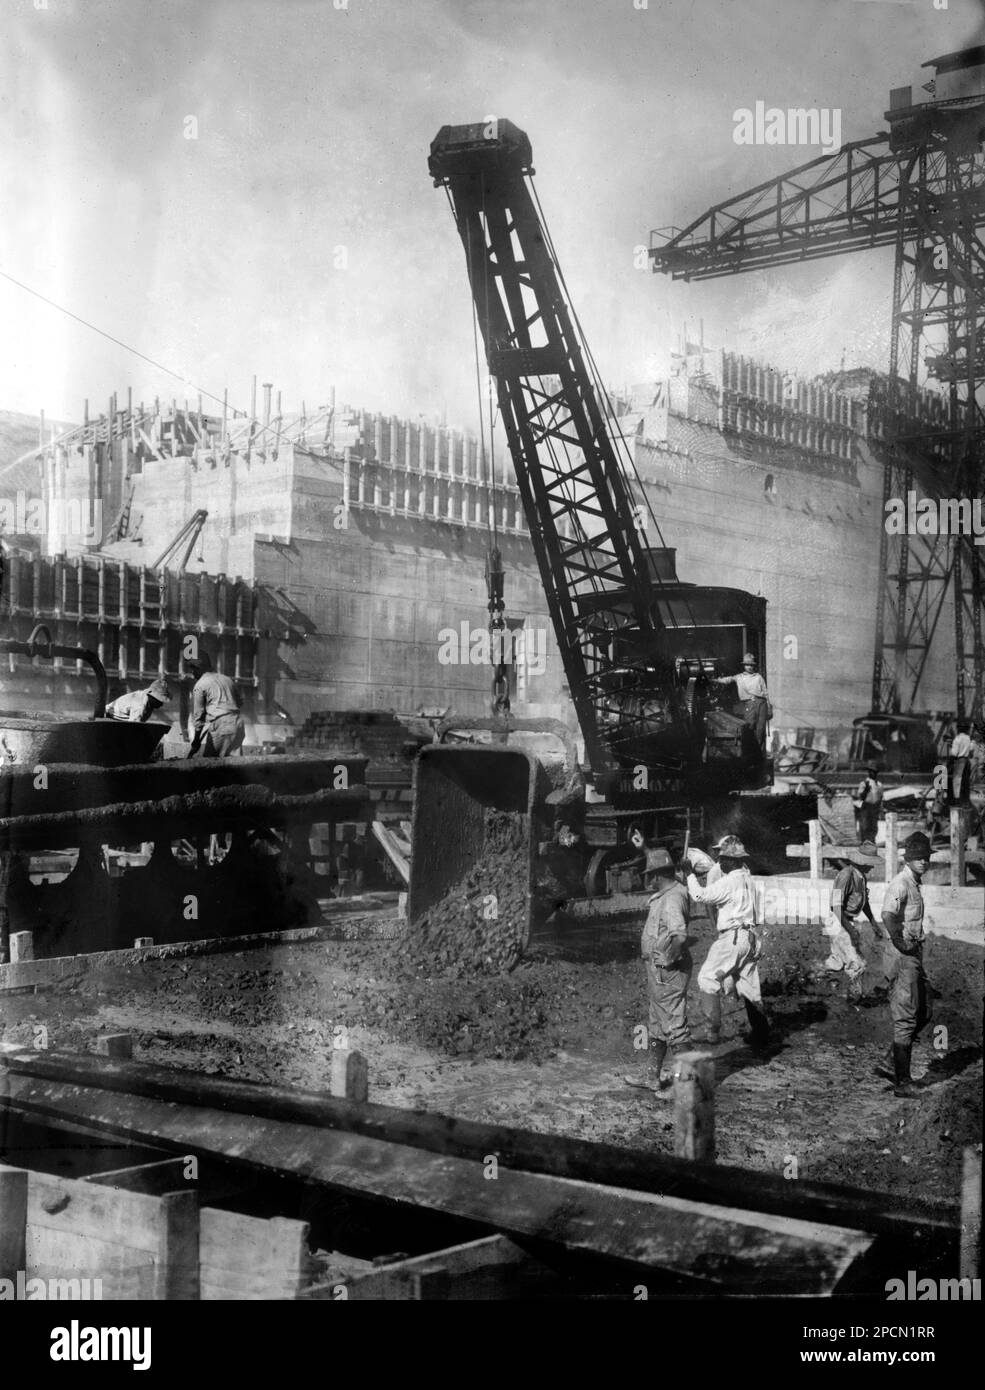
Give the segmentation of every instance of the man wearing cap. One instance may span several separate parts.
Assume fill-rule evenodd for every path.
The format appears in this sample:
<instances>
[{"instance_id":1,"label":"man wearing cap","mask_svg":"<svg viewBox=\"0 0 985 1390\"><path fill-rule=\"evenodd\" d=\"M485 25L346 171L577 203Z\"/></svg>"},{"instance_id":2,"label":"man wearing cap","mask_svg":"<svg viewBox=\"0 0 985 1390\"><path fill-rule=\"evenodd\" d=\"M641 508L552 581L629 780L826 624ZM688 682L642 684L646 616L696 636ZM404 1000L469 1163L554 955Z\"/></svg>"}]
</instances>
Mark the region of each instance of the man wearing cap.
<instances>
[{"instance_id":1,"label":"man wearing cap","mask_svg":"<svg viewBox=\"0 0 985 1390\"><path fill-rule=\"evenodd\" d=\"M147 722L157 710L165 704L171 696L165 680L158 678L145 690L126 693L109 702L105 708L105 717L131 722Z\"/></svg>"},{"instance_id":2,"label":"man wearing cap","mask_svg":"<svg viewBox=\"0 0 985 1390\"><path fill-rule=\"evenodd\" d=\"M879 931L869 901L865 874L871 866L868 861L846 855L834 860L838 870L832 887L831 910L828 924L822 933L830 938L830 951L824 967L836 972L844 971L848 979L848 997L856 1000L861 994L861 981L867 965L859 950L860 942L856 922L864 914L878 935Z\"/></svg>"},{"instance_id":3,"label":"man wearing cap","mask_svg":"<svg viewBox=\"0 0 985 1390\"><path fill-rule=\"evenodd\" d=\"M240 711L240 700L234 682L226 675L213 671L210 658L203 652L197 659L187 662L197 677L192 693L192 717L194 736L188 757L226 757L238 751L245 739L245 727Z\"/></svg>"},{"instance_id":4,"label":"man wearing cap","mask_svg":"<svg viewBox=\"0 0 985 1390\"><path fill-rule=\"evenodd\" d=\"M893 1067L894 1095L903 1098L915 1098L921 1095L921 1088L911 1077L911 1057L914 1039L932 1019L927 979L923 968L924 906L920 884L930 862L931 844L923 832L914 832L904 843L904 867L887 885L882 907L882 923L889 937L885 947L885 973L890 988L889 1001L893 1030Z\"/></svg>"},{"instance_id":5,"label":"man wearing cap","mask_svg":"<svg viewBox=\"0 0 985 1390\"><path fill-rule=\"evenodd\" d=\"M878 769L873 765L866 767L866 776L856 789L853 805L856 813L856 822L857 836L860 844L867 842L875 843L879 816L883 799L884 789L879 779Z\"/></svg>"},{"instance_id":6,"label":"man wearing cap","mask_svg":"<svg viewBox=\"0 0 985 1390\"><path fill-rule=\"evenodd\" d=\"M757 670L757 662L753 653L747 652L743 658L743 671L733 676L715 678L714 683L719 685L735 682L738 698L743 704L745 722L752 732L761 751L765 752L767 723L772 714L765 682Z\"/></svg>"},{"instance_id":7,"label":"man wearing cap","mask_svg":"<svg viewBox=\"0 0 985 1390\"><path fill-rule=\"evenodd\" d=\"M755 918L754 889L744 846L735 836L729 836L721 843L719 863L723 875L720 879L702 888L693 872L691 860L686 861L688 894L692 900L717 907L717 936L698 974L701 1006L707 1025L706 1041L714 1045L721 1040L721 994L735 991L742 997L750 1029L750 1044L759 1051L770 1047L771 1033L768 1017L762 1003L758 964L760 946L754 930Z\"/></svg>"},{"instance_id":8,"label":"man wearing cap","mask_svg":"<svg viewBox=\"0 0 985 1390\"><path fill-rule=\"evenodd\" d=\"M646 972L648 1000L648 1042L649 1064L645 1075L625 1077L627 1084L659 1092L671 1083L662 1081L661 1070L669 1046L676 1053L687 1049L691 1041L687 1013L687 989L693 964L687 946L689 903L687 890L677 880L673 858L665 848L646 851L645 885L652 890L648 902L648 912L641 939L641 952Z\"/></svg>"}]
</instances>

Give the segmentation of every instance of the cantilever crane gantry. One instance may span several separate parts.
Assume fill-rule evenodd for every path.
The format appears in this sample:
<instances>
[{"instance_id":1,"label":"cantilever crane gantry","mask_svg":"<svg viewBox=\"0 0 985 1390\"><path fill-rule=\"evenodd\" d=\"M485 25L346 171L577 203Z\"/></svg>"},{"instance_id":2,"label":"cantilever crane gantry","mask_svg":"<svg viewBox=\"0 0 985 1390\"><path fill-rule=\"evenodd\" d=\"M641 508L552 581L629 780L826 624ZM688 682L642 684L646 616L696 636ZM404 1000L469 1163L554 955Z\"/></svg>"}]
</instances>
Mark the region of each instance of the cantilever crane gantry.
<instances>
[{"instance_id":1,"label":"cantilever crane gantry","mask_svg":"<svg viewBox=\"0 0 985 1390\"><path fill-rule=\"evenodd\" d=\"M851 143L716 206L668 239L651 233L652 269L686 280L712 278L881 247L895 248L888 396L870 427L880 439L884 463L884 499L905 498L918 482L926 496L976 499L985 494L985 46L934 58L933 100L914 103L910 87L890 93L889 132ZM891 535L882 527L872 690L873 711L913 708L950 587L953 598L957 715L981 718L985 664L982 627L985 598L985 559L969 527L961 534ZM921 388L928 378L939 383L947 407L935 422L920 408Z\"/></svg>"}]
</instances>

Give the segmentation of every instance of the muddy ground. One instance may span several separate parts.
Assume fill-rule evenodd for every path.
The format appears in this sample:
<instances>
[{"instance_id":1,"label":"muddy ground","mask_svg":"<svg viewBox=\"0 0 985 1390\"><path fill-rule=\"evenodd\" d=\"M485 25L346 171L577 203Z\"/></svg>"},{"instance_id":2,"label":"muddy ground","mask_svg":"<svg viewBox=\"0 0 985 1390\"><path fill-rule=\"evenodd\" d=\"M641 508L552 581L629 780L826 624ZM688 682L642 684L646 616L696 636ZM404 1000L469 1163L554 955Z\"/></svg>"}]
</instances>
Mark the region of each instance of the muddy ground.
<instances>
[{"instance_id":1,"label":"muddy ground","mask_svg":"<svg viewBox=\"0 0 985 1390\"><path fill-rule=\"evenodd\" d=\"M0 999L0 1038L30 1044L37 1024L47 1026L49 1047L91 1051L100 1032L129 1031L134 1037L134 1058L232 1077L316 1088L325 1087L333 1041L362 1050L370 1061L371 1099L662 1152L673 1151L672 1105L626 1085L622 1077L640 1064L632 1032L646 1017L642 970L630 939L582 957L526 959L508 974L437 979L406 967L394 942L314 942L188 959L156 959L86 974L38 994ZM927 1032L914 1051L914 1073L929 1071L935 1082L918 1101L898 1101L873 1069L887 1054L891 1031L877 963L865 980L875 1003L849 1004L843 984L819 972L826 942L816 928L767 928L762 973L766 998L783 1046L767 1060L755 1056L740 1042L745 1018L736 1000L726 1002L726 1042L717 1061L717 1144L719 1161L807 1179L843 1182L932 1200L957 1201L962 1145L979 1142L981 1130L981 950L937 937L929 938L925 956L940 1033ZM711 938L707 923L696 924L692 950L698 964ZM870 962L880 959L871 939L864 943Z\"/></svg>"}]
</instances>

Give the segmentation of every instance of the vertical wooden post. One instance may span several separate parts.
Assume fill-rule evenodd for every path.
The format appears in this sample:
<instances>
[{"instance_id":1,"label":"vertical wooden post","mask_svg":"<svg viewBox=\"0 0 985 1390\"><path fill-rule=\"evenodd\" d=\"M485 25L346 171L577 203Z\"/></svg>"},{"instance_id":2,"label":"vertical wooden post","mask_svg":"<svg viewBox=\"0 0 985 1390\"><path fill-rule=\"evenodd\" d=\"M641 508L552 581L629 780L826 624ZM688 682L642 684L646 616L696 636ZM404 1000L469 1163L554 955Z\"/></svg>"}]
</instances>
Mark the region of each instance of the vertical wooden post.
<instances>
[{"instance_id":1,"label":"vertical wooden post","mask_svg":"<svg viewBox=\"0 0 985 1390\"><path fill-rule=\"evenodd\" d=\"M715 1162L714 1085L714 1061L707 1053L689 1052L677 1056L674 1078L675 1153L678 1157L707 1162Z\"/></svg>"},{"instance_id":2,"label":"vertical wooden post","mask_svg":"<svg viewBox=\"0 0 985 1390\"><path fill-rule=\"evenodd\" d=\"M822 831L820 821L815 819L808 822L809 836L810 876L812 880L821 878L823 865L822 846Z\"/></svg>"},{"instance_id":3,"label":"vertical wooden post","mask_svg":"<svg viewBox=\"0 0 985 1390\"><path fill-rule=\"evenodd\" d=\"M965 883L965 846L964 817L960 806L951 806L950 811L950 883L952 887L963 887Z\"/></svg>"},{"instance_id":4,"label":"vertical wooden post","mask_svg":"<svg viewBox=\"0 0 985 1390\"><path fill-rule=\"evenodd\" d=\"M959 1272L959 1278L978 1279L981 1275L981 1214L982 1156L972 1147L965 1147L963 1154L963 1164L961 1198L961 1218Z\"/></svg>"},{"instance_id":5,"label":"vertical wooden post","mask_svg":"<svg viewBox=\"0 0 985 1390\"><path fill-rule=\"evenodd\" d=\"M353 1100L357 1102L365 1102L368 1095L368 1065L365 1056L358 1052L345 1049L333 1049L331 1056L330 1094L335 1097Z\"/></svg>"},{"instance_id":6,"label":"vertical wooden post","mask_svg":"<svg viewBox=\"0 0 985 1390\"><path fill-rule=\"evenodd\" d=\"M200 1295L199 1250L199 1204L197 1191L191 1190L161 1195L158 1216L158 1251L155 1271L153 1299L160 1301L197 1301Z\"/></svg>"},{"instance_id":7,"label":"vertical wooden post","mask_svg":"<svg viewBox=\"0 0 985 1390\"><path fill-rule=\"evenodd\" d=\"M898 871L898 839L897 816L895 812L887 812L885 819L886 827L885 852L885 881L889 883Z\"/></svg>"},{"instance_id":8,"label":"vertical wooden post","mask_svg":"<svg viewBox=\"0 0 985 1390\"><path fill-rule=\"evenodd\" d=\"M0 1165L0 1278L15 1281L19 1271L26 1271L26 1238L28 1191L28 1171Z\"/></svg>"},{"instance_id":9,"label":"vertical wooden post","mask_svg":"<svg viewBox=\"0 0 985 1390\"><path fill-rule=\"evenodd\" d=\"M9 934L9 950L11 963L34 960L33 935L32 931L22 931Z\"/></svg>"}]
</instances>

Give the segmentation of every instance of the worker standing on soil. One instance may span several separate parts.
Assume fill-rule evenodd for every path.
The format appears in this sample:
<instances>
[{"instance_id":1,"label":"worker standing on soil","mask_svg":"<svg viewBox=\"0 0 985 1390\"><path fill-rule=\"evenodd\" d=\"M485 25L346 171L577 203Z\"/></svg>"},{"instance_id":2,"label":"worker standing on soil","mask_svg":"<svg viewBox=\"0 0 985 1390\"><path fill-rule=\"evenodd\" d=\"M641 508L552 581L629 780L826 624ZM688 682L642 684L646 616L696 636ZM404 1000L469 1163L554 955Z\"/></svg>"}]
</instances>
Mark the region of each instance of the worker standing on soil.
<instances>
[{"instance_id":1,"label":"worker standing on soil","mask_svg":"<svg viewBox=\"0 0 985 1390\"><path fill-rule=\"evenodd\" d=\"M688 892L692 900L717 906L717 936L698 974L701 1005L707 1024L707 1042L713 1045L721 1040L721 1003L723 993L737 992L743 1000L750 1029L749 1044L757 1050L767 1050L772 1042L768 1017L762 1003L758 963L761 948L755 932L755 902L752 878L747 862L748 856L741 841L733 836L721 843L719 863L722 871L721 879L702 888L694 874L691 860L685 860Z\"/></svg>"},{"instance_id":2,"label":"worker standing on soil","mask_svg":"<svg viewBox=\"0 0 985 1390\"><path fill-rule=\"evenodd\" d=\"M962 722L958 724L956 733L950 746L949 763L949 783L952 803L967 803L973 747L969 723Z\"/></svg>"},{"instance_id":3,"label":"worker standing on soil","mask_svg":"<svg viewBox=\"0 0 985 1390\"><path fill-rule=\"evenodd\" d=\"M210 658L204 653L188 663L197 678L192 691L192 715L194 735L188 757L227 757L238 751L245 739L245 727L240 711L240 699L234 683L228 676L213 671Z\"/></svg>"},{"instance_id":4,"label":"worker standing on soil","mask_svg":"<svg viewBox=\"0 0 985 1390\"><path fill-rule=\"evenodd\" d=\"M644 882L652 891L648 901L648 912L641 939L641 953L646 972L648 1000L648 1066L643 1074L625 1076L626 1084L659 1092L671 1084L662 1080L661 1070L669 1047L675 1053L686 1050L691 1040L687 1014L687 991L693 964L686 944L690 910L688 892L677 880L674 861L667 849L647 850Z\"/></svg>"},{"instance_id":5,"label":"worker standing on soil","mask_svg":"<svg viewBox=\"0 0 985 1390\"><path fill-rule=\"evenodd\" d=\"M848 979L848 999L858 999L862 993L861 981L867 965L860 951L860 940L856 923L864 914L878 935L879 931L870 905L865 874L870 866L867 861L850 859L846 856L834 861L839 868L832 889L830 919L823 933L830 938L829 956L825 963L825 969L838 972L844 971Z\"/></svg>"},{"instance_id":6,"label":"worker standing on soil","mask_svg":"<svg viewBox=\"0 0 985 1390\"><path fill-rule=\"evenodd\" d=\"M887 886L882 909L882 923L889 937L885 947L885 971L890 990L889 1001L893 1030L893 1067L894 1095L903 1098L918 1098L922 1087L911 1078L911 1058L914 1039L933 1018L927 979L923 968L924 904L920 884L930 862L931 847L927 835L916 831L904 843L904 867Z\"/></svg>"},{"instance_id":7,"label":"worker standing on soil","mask_svg":"<svg viewBox=\"0 0 985 1390\"><path fill-rule=\"evenodd\" d=\"M146 690L130 692L120 695L105 706L105 716L113 719L130 722L146 722L170 699L170 693L165 680L158 678Z\"/></svg>"},{"instance_id":8,"label":"worker standing on soil","mask_svg":"<svg viewBox=\"0 0 985 1390\"><path fill-rule=\"evenodd\" d=\"M879 818L884 792L876 766L872 765L866 768L866 776L856 790L853 804L856 814L856 823L857 837L860 844L868 842L875 845Z\"/></svg>"}]
</instances>

